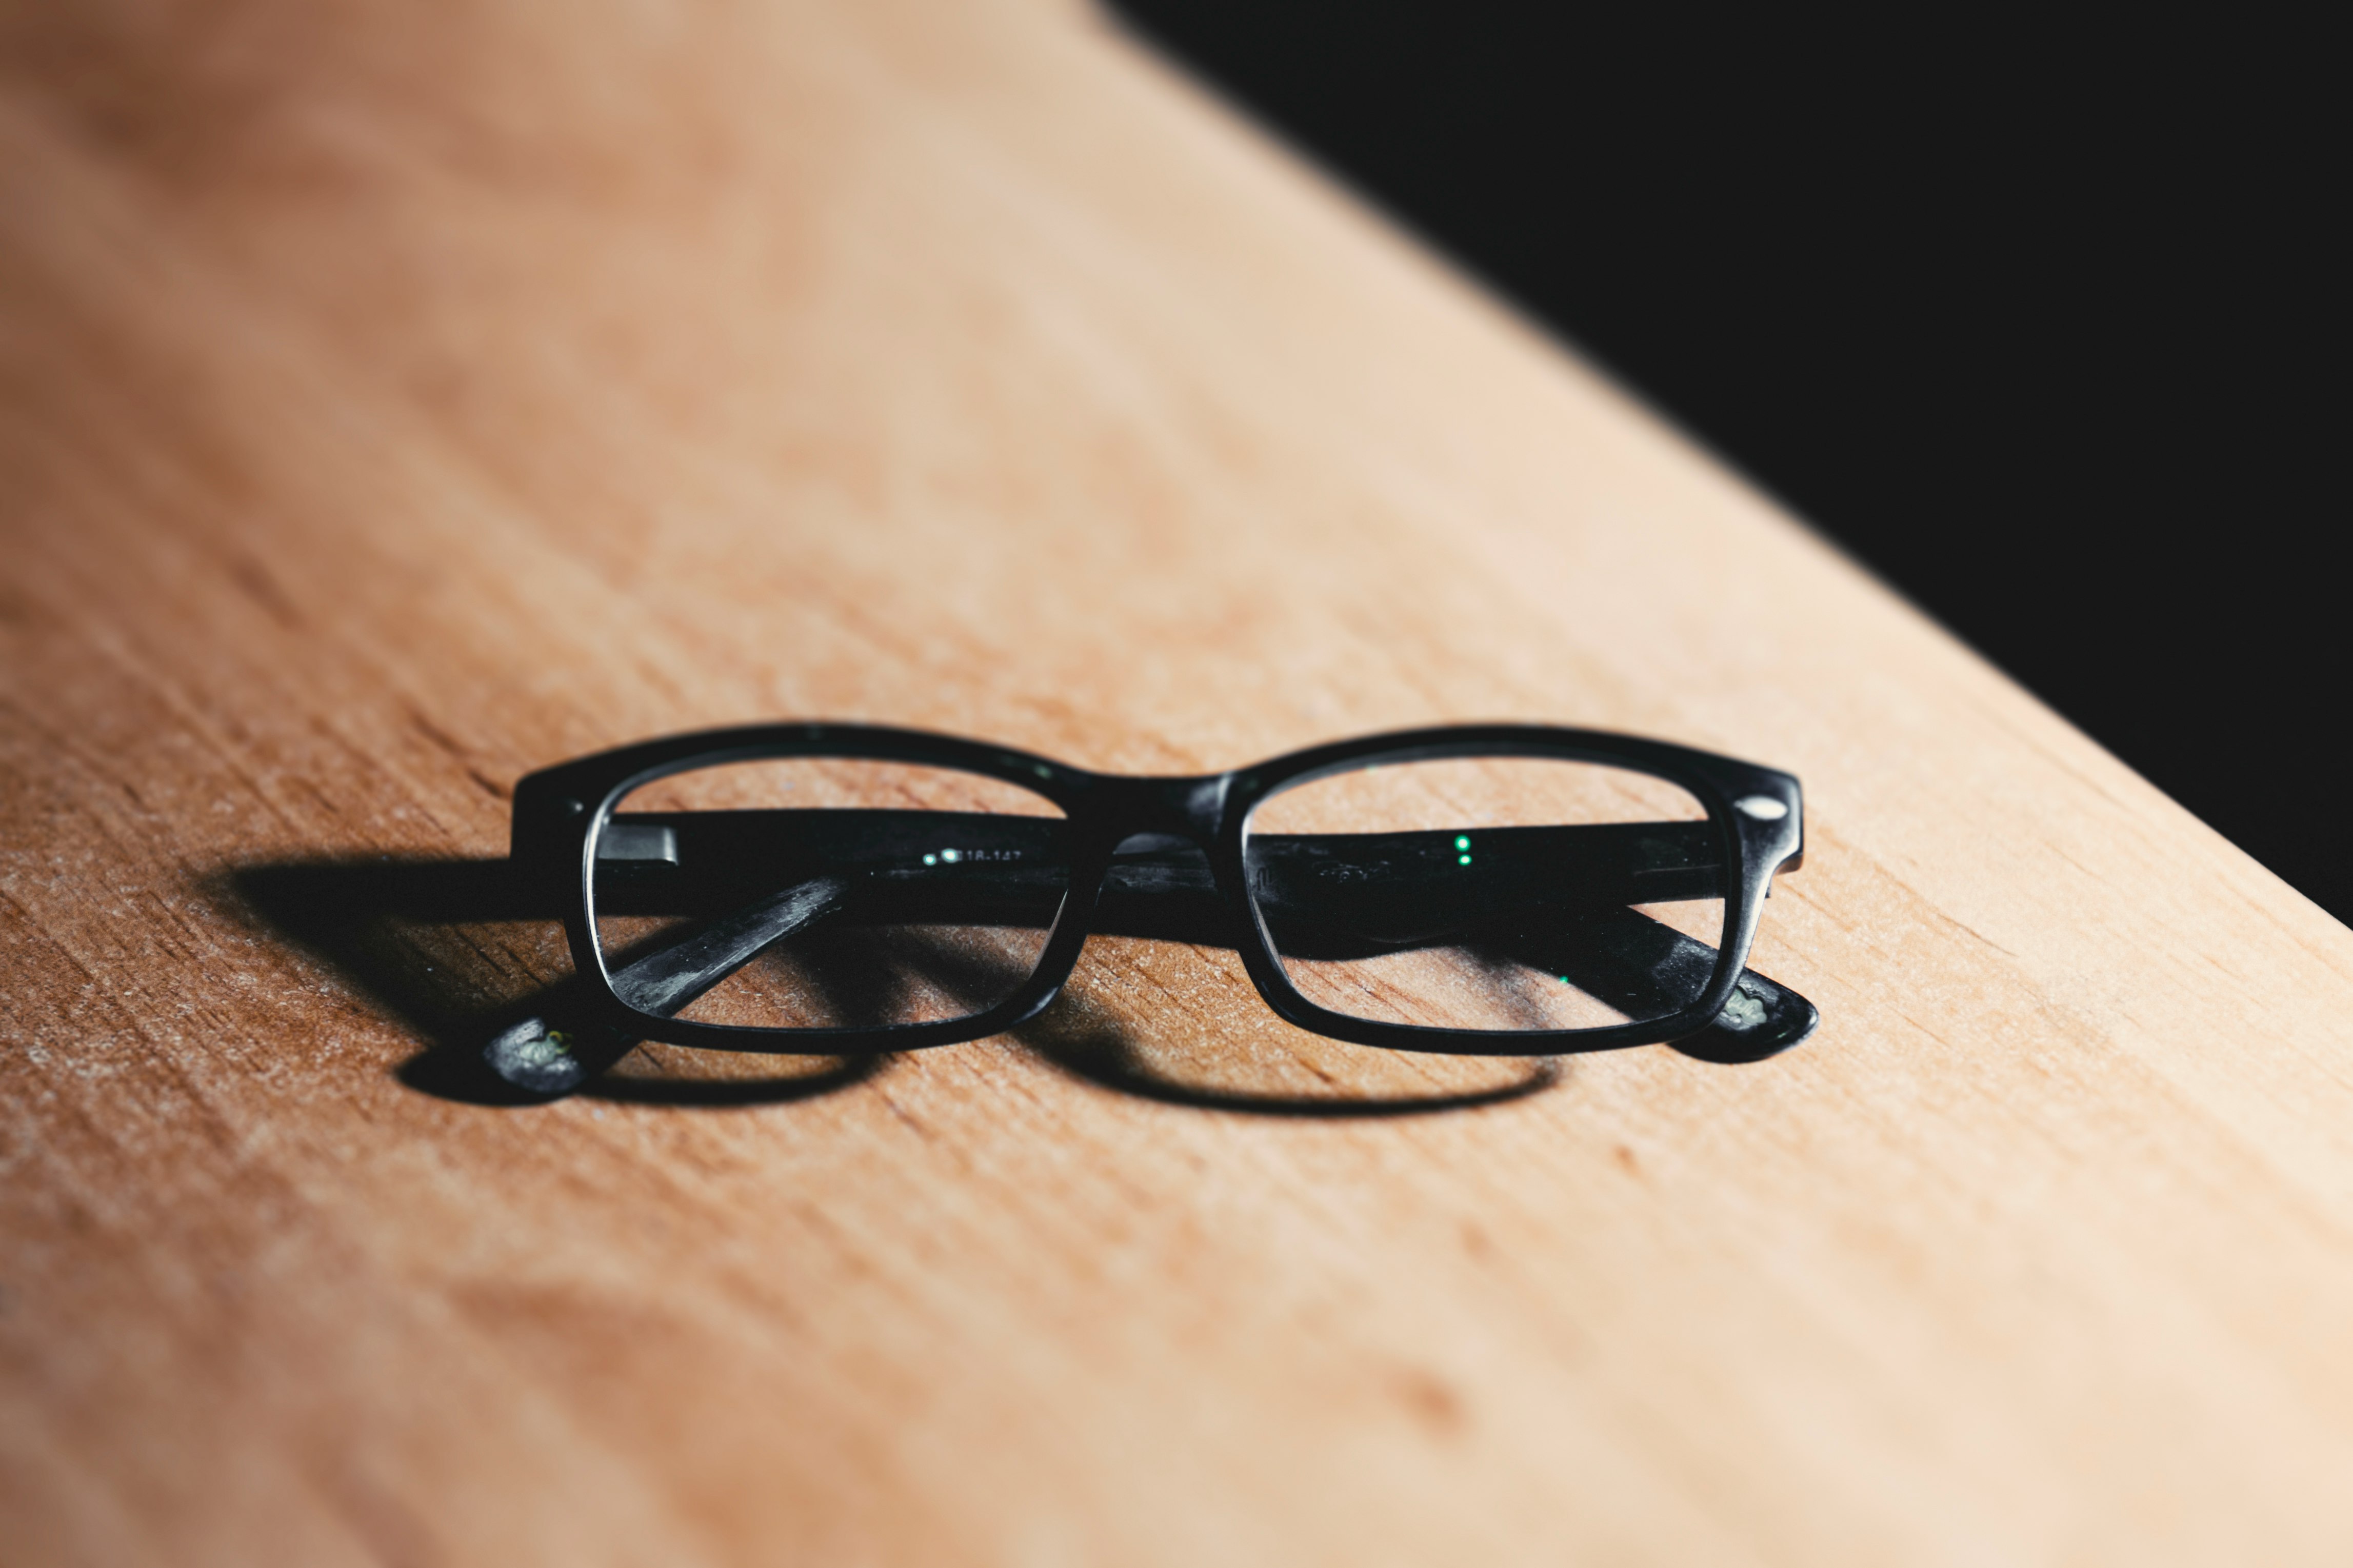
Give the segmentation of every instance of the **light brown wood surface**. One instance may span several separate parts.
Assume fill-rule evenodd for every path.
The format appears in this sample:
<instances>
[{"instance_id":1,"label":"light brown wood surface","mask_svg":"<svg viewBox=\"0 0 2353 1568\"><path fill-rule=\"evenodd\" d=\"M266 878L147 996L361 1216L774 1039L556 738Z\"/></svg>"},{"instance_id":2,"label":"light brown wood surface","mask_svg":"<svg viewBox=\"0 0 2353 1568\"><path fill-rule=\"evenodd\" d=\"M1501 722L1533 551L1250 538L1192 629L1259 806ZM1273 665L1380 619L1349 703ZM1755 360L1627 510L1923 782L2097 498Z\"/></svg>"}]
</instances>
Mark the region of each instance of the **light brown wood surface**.
<instances>
[{"instance_id":1,"label":"light brown wood surface","mask_svg":"<svg viewBox=\"0 0 2353 1568\"><path fill-rule=\"evenodd\" d=\"M27 1563L2345 1563L2353 1551L2353 937L2025 696L1651 416L1074 5L491 1L20 4L0 40L0 1562ZM1226 952L1130 942L1092 947L1064 1008L1025 1035L861 1066L642 1052L605 1089L539 1109L454 1101L406 1065L485 1005L562 970L545 923L484 911L464 925L364 908L364 866L497 858L513 779L567 755L687 726L812 714L928 725L1139 772L1214 769L1377 727L1516 717L1646 731L1792 769L1809 786L1809 862L1771 901L1755 963L1822 1005L1821 1033L1781 1059L1726 1068L1652 1048L1528 1068L1387 1057L1300 1036L1269 1016Z\"/></svg>"}]
</instances>

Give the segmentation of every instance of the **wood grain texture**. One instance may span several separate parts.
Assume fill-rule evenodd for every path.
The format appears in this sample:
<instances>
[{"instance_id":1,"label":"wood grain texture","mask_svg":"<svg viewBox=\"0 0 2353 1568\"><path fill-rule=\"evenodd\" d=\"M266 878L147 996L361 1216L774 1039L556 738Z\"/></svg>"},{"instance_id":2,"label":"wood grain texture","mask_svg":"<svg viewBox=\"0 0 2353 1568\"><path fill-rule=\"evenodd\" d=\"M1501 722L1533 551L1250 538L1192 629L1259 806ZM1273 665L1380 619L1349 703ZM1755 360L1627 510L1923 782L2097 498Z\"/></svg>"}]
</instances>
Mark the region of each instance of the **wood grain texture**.
<instances>
[{"instance_id":1,"label":"wood grain texture","mask_svg":"<svg viewBox=\"0 0 2353 1568\"><path fill-rule=\"evenodd\" d=\"M6 1563L2345 1563L2353 1542L2353 937L2058 721L1644 412L1071 5L562 0L20 4L0 32L0 1551ZM995 736L1101 769L1207 770L1381 726L1518 717L1642 731L1791 768L1810 788L1810 859L1772 901L1755 963L1821 1004L1823 1031L1788 1057L1733 1069L1650 1048L1527 1070L1353 1051L1280 1026L1218 950L1103 942L1039 1029L880 1064L754 1063L752 1082L680 1052L646 1052L600 1092L535 1109L452 1101L403 1064L562 963L531 910L377 909L366 867L433 876L501 854L512 781L563 756L685 726L816 714ZM1533 1092L1429 1115L1335 1113L1518 1086Z\"/></svg>"}]
</instances>

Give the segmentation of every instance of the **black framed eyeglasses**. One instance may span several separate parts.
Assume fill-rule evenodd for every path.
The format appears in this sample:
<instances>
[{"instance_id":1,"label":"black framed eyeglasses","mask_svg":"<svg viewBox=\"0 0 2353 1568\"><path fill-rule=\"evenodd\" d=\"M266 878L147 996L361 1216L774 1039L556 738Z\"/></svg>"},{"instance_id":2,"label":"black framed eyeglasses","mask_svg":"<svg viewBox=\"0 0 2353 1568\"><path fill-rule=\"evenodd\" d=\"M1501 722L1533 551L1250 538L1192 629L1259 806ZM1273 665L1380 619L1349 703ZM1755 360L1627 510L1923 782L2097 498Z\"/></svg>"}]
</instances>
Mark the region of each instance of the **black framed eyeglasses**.
<instances>
[{"instance_id":1,"label":"black framed eyeglasses","mask_svg":"<svg viewBox=\"0 0 2353 1568\"><path fill-rule=\"evenodd\" d=\"M1472 725L1409 731L1324 745L1225 773L1181 778L1099 774L1000 745L855 723L796 723L684 734L605 752L528 775L513 795L513 858L561 891L584 1002L617 1037L725 1050L848 1054L944 1046L1008 1030L1045 1009L1066 982L1091 931L1231 945L1269 1006L1299 1027L1365 1046L1458 1054L1536 1056L1704 1037L1710 1060L1761 1059L1806 1037L1818 1015L1801 996L1743 967L1773 876L1801 862L1799 783L1788 773L1649 739L1537 725Z\"/></svg>"}]
</instances>

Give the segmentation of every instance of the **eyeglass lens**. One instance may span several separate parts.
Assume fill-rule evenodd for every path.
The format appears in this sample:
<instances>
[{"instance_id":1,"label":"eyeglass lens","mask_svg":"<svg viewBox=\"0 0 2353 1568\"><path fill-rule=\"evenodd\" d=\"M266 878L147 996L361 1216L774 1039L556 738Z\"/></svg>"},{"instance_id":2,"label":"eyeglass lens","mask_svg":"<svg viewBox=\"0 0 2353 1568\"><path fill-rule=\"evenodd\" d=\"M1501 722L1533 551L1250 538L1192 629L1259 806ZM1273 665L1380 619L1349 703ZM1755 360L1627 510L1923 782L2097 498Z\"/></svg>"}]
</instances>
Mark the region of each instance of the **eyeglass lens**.
<instances>
[{"instance_id":1,"label":"eyeglass lens","mask_svg":"<svg viewBox=\"0 0 2353 1568\"><path fill-rule=\"evenodd\" d=\"M656 1016L757 1029L867 1027L953 1020L982 1013L1010 997L1035 971L1070 885L1069 830L1060 807L1044 796L999 779L954 769L852 758L796 757L718 765L661 777L629 793L598 833L594 886L595 936L616 992L632 1009Z\"/></svg>"},{"instance_id":2,"label":"eyeglass lens","mask_svg":"<svg viewBox=\"0 0 2353 1568\"><path fill-rule=\"evenodd\" d=\"M1267 798L1246 823L1245 860L1251 900L1292 984L1311 1002L1347 1017L1457 1030L1518 1031L1590 1029L1665 1017L1697 1001L1714 971L1725 921L1724 847L1701 803L1682 786L1633 769L1547 758L1475 757L1378 763L1314 779Z\"/></svg>"}]
</instances>

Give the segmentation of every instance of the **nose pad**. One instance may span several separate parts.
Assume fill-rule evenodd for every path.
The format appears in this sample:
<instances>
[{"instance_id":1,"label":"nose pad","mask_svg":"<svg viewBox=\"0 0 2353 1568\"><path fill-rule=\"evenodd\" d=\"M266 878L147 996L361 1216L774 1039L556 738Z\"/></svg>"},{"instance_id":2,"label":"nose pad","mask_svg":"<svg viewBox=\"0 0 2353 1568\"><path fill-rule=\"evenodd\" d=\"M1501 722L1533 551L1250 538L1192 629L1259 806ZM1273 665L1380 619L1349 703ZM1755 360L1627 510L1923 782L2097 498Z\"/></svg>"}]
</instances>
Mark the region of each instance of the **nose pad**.
<instances>
[{"instance_id":1,"label":"nose pad","mask_svg":"<svg viewBox=\"0 0 2353 1568\"><path fill-rule=\"evenodd\" d=\"M1138 832L1130 835L1117 845L1113 851L1114 858L1122 858L1174 854L1198 848L1191 839L1181 835L1155 832Z\"/></svg>"},{"instance_id":2,"label":"nose pad","mask_svg":"<svg viewBox=\"0 0 2353 1568\"><path fill-rule=\"evenodd\" d=\"M1097 910L1094 929L1102 933L1219 945L1231 945L1208 853L1186 835L1138 831L1118 844Z\"/></svg>"}]
</instances>

